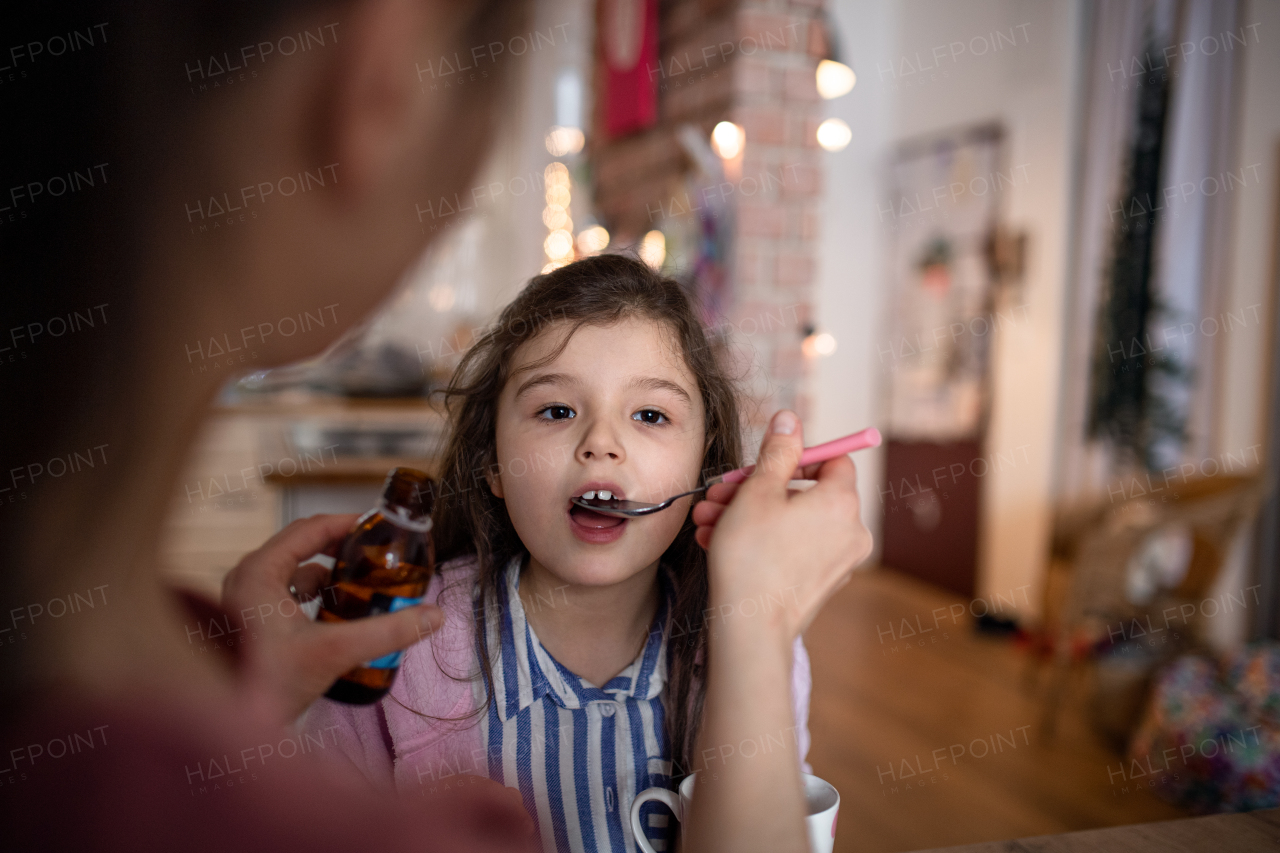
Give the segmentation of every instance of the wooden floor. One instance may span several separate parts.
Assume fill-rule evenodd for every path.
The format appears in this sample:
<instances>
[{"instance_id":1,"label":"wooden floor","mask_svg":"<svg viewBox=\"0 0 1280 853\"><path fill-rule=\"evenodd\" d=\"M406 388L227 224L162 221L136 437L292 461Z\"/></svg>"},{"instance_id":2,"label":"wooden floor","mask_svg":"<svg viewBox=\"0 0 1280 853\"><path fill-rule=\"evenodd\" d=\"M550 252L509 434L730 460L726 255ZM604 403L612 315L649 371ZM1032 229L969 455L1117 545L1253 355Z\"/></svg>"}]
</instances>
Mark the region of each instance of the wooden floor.
<instances>
[{"instance_id":1,"label":"wooden floor","mask_svg":"<svg viewBox=\"0 0 1280 853\"><path fill-rule=\"evenodd\" d=\"M838 853L914 850L1181 817L1180 812L1133 785L1126 794L1110 782L1107 770L1121 761L1088 730L1079 689L1063 709L1056 738L1047 743L1041 735L1041 702L1023 679L1025 656L1008 641L975 636L969 620L946 608L970 602L887 569L860 571L831 601L805 635L813 667L810 761L816 774L832 782L842 795L835 849Z\"/></svg>"}]
</instances>

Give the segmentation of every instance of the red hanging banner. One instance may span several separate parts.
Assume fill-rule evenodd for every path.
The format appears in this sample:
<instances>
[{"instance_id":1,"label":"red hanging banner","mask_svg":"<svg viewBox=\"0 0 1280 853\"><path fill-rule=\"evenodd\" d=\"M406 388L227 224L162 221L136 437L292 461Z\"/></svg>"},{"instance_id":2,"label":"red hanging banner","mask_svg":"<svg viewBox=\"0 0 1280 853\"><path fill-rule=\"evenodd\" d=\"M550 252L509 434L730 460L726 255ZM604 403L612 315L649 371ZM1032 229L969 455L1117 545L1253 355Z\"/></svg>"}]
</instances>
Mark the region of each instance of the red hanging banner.
<instances>
[{"instance_id":1,"label":"red hanging banner","mask_svg":"<svg viewBox=\"0 0 1280 853\"><path fill-rule=\"evenodd\" d=\"M601 0L600 37L606 71L604 98L604 130L609 137L617 137L649 127L657 121L657 85L660 73L658 62L658 0Z\"/></svg>"}]
</instances>

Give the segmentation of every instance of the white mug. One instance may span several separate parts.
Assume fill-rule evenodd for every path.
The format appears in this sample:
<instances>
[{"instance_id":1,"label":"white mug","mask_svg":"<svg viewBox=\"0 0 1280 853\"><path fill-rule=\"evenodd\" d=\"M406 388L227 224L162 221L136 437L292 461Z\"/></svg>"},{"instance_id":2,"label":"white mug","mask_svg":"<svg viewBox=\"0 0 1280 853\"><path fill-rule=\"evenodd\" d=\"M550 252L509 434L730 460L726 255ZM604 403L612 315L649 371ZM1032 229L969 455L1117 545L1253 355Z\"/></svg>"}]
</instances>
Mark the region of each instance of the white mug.
<instances>
[{"instance_id":1,"label":"white mug","mask_svg":"<svg viewBox=\"0 0 1280 853\"><path fill-rule=\"evenodd\" d=\"M801 773L802 784L806 802L806 821L811 853L832 853L840 799L838 791L829 783L819 777ZM687 777L680 786L678 795L668 789L653 787L640 792L633 801L630 812L631 827L637 844L644 853L657 853L648 841L641 823L640 809L644 803L654 800L664 803L672 810L678 821L682 821L688 810L696 774Z\"/></svg>"}]
</instances>

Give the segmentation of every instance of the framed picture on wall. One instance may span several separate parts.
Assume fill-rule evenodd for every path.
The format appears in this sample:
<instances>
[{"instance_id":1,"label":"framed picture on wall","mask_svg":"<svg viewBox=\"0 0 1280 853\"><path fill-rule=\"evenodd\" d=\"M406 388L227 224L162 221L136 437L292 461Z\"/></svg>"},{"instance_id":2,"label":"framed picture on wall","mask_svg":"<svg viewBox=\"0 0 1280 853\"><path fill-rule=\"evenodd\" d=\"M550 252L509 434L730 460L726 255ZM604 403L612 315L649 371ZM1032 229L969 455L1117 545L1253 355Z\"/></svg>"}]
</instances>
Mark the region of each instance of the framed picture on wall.
<instances>
[{"instance_id":1,"label":"framed picture on wall","mask_svg":"<svg viewBox=\"0 0 1280 853\"><path fill-rule=\"evenodd\" d=\"M988 246L998 224L1000 191L1017 176L1001 169L1003 135L999 126L989 124L905 143L899 149L890 168L891 183L884 207L892 205L893 237L889 271L891 287L886 391L888 396L888 434L905 439L943 441L975 438L983 432L988 405L988 370L993 300Z\"/></svg>"}]
</instances>

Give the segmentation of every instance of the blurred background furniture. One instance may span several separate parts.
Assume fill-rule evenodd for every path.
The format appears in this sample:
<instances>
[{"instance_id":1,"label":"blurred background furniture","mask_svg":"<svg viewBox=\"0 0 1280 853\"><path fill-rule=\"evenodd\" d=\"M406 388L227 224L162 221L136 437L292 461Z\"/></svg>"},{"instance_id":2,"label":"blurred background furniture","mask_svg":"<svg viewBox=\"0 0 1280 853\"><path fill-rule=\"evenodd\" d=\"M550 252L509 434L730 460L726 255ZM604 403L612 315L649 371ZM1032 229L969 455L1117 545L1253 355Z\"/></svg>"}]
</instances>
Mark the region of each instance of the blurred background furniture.
<instances>
[{"instance_id":1,"label":"blurred background furniture","mask_svg":"<svg viewBox=\"0 0 1280 853\"><path fill-rule=\"evenodd\" d=\"M1231 608L1244 608L1256 602L1246 598L1257 593L1245 588L1227 590L1215 598L1212 592L1236 533L1255 515L1262 496L1262 479L1256 475L1222 475L1156 485L1115 504L1073 509L1061 515L1055 530L1052 581L1046 585L1045 617L1039 660L1048 665L1041 733L1051 737L1074 670L1084 663L1092 667L1095 687L1093 718L1098 731L1122 749L1135 726L1152 672L1180 652L1206 647L1201 623Z\"/></svg>"},{"instance_id":2,"label":"blurred background furniture","mask_svg":"<svg viewBox=\"0 0 1280 853\"><path fill-rule=\"evenodd\" d=\"M286 391L229 395L203 426L202 436L173 496L164 549L167 573L176 583L218 598L223 574L291 520L322 512L361 512L374 506L389 469L403 464L433 473L444 421L439 408L426 398L362 398L294 389Z\"/></svg>"},{"instance_id":3,"label":"blurred background furniture","mask_svg":"<svg viewBox=\"0 0 1280 853\"><path fill-rule=\"evenodd\" d=\"M1280 645L1272 641L1253 644L1218 659L1202 655L1185 655L1160 671L1145 707L1142 723L1132 740L1125 759L1113 773L1130 786L1140 784L1176 807L1198 813L1262 809L1280 806Z\"/></svg>"}]
</instances>

